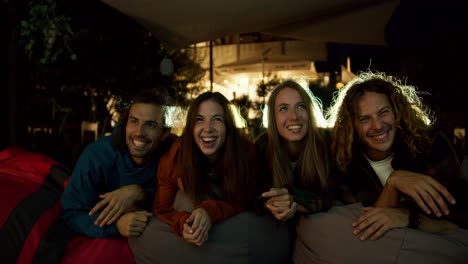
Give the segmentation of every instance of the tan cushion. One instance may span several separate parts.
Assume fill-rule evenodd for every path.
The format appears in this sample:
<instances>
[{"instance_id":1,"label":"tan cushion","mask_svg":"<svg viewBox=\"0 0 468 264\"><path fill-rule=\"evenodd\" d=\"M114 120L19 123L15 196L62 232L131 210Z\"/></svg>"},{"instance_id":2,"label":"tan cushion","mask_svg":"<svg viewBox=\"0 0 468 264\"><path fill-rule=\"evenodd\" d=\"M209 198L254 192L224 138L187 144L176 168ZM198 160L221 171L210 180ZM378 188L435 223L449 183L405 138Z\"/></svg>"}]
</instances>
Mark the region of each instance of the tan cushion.
<instances>
[{"instance_id":1,"label":"tan cushion","mask_svg":"<svg viewBox=\"0 0 468 264\"><path fill-rule=\"evenodd\" d=\"M297 236L293 256L294 264L311 263L390 263L394 264L439 263L465 263L468 258L468 231L460 229L454 231L435 234L431 234L408 228L390 229L384 236L375 241L368 240L360 241L357 236L352 234L352 223L362 212L362 207L360 203L343 206L332 207L329 212L310 215L301 218L297 227Z\"/></svg>"}]
</instances>

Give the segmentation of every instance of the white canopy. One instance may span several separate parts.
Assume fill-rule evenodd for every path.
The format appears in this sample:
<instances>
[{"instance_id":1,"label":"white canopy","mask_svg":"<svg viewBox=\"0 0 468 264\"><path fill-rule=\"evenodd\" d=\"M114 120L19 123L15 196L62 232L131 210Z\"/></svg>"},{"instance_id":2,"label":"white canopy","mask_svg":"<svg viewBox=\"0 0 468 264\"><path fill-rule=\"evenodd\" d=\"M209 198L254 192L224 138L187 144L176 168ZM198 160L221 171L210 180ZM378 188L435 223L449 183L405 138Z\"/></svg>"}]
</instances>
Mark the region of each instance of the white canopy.
<instances>
[{"instance_id":1,"label":"white canopy","mask_svg":"<svg viewBox=\"0 0 468 264\"><path fill-rule=\"evenodd\" d=\"M311 66L311 62L302 58L296 58L285 55L273 54L263 57L260 55L247 58L239 61L226 64L217 67L217 70L224 73L229 73L236 74L234 73L253 72L266 72L264 73L280 71L303 70L309 70Z\"/></svg>"},{"instance_id":2,"label":"white canopy","mask_svg":"<svg viewBox=\"0 0 468 264\"><path fill-rule=\"evenodd\" d=\"M186 0L100 0L111 6L141 23L151 31L169 48L177 48L238 33L259 32L303 40L318 42L330 42L380 45L384 44L384 30L387 22L398 4L400 0L237 0L233 1L205 0L196 1Z\"/></svg>"}]
</instances>

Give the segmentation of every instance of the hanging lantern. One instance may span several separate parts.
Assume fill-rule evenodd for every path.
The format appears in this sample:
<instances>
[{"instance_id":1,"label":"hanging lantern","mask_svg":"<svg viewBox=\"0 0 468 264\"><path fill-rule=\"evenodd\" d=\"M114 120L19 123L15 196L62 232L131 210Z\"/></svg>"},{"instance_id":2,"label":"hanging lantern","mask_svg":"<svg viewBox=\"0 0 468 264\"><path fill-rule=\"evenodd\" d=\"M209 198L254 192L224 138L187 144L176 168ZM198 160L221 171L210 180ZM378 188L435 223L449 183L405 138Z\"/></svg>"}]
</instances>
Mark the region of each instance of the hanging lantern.
<instances>
[{"instance_id":1,"label":"hanging lantern","mask_svg":"<svg viewBox=\"0 0 468 264\"><path fill-rule=\"evenodd\" d=\"M165 76L169 76L173 73L174 69L174 66L172 60L166 56L161 60L160 65L160 73Z\"/></svg>"}]
</instances>

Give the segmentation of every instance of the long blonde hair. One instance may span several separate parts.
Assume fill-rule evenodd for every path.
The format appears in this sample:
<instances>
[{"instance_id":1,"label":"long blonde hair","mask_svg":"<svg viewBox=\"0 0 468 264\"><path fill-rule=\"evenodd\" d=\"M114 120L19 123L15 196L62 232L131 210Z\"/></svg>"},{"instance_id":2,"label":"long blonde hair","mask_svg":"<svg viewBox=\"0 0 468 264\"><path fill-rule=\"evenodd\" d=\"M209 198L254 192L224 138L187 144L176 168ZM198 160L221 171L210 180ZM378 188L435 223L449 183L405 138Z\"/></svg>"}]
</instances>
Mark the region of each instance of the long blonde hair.
<instances>
[{"instance_id":1,"label":"long blonde hair","mask_svg":"<svg viewBox=\"0 0 468 264\"><path fill-rule=\"evenodd\" d=\"M270 96L267 104L269 111L267 112L268 126L266 130L268 137L268 154L271 160L272 167L273 185L276 187L280 187L286 184L290 184L287 179L293 179L293 168L289 162L285 140L280 136L275 120L275 105L278 93L285 88L290 88L296 90L300 95L304 102L308 112L308 130L305 137L304 148L298 160L299 173L299 177L298 181L302 186L311 188L322 189L326 187L328 175L327 154L327 149L325 140L317 125L316 114L323 114L316 111L318 105L321 109L319 102L313 95L296 82L291 80L287 80L275 87ZM315 107L313 102L318 103Z\"/></svg>"}]
</instances>

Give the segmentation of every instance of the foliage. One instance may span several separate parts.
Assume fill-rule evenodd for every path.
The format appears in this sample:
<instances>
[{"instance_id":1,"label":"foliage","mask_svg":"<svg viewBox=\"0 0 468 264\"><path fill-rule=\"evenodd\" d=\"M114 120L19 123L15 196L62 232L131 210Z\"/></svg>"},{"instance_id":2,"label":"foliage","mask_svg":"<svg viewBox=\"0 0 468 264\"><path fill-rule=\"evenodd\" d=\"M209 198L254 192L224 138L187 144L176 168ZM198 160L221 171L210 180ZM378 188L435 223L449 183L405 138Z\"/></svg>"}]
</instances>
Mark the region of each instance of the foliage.
<instances>
[{"instance_id":1,"label":"foliage","mask_svg":"<svg viewBox=\"0 0 468 264\"><path fill-rule=\"evenodd\" d=\"M257 85L257 92L258 96L263 98L262 104L265 105L266 101L266 98L269 94L274 88L276 86L283 81L276 75L275 75L271 77L271 73L268 73L265 78L260 81Z\"/></svg>"},{"instance_id":2,"label":"foliage","mask_svg":"<svg viewBox=\"0 0 468 264\"><path fill-rule=\"evenodd\" d=\"M249 109L253 108L254 106L254 102L250 100L248 95L243 95L240 97L238 97L232 100L231 101L232 104L236 105L239 109L240 113L243 118L247 120L249 116L248 115Z\"/></svg>"},{"instance_id":3,"label":"foliage","mask_svg":"<svg viewBox=\"0 0 468 264\"><path fill-rule=\"evenodd\" d=\"M121 98L124 102L141 89L160 86L172 87L182 103L187 104L186 94L193 97L202 88L200 83L205 71L199 64L195 54L189 50L174 51L169 54L165 52L157 38L136 22L99 1L85 0L81 1L73 0L50 0L36 1L29 1L28 19L20 21L21 42L24 46L24 51L31 63L30 73L31 95L53 98L48 107L55 109L69 109L67 116L80 120L95 121L107 121L109 113L107 104L112 97ZM160 63L165 56L174 61L174 74L168 77L161 74ZM48 37L50 45L36 45L47 40L46 32L56 32L53 41ZM60 55L64 55L67 51L73 51L73 60L60 59ZM53 112L47 111L53 120L56 116ZM29 111L37 111L30 106Z\"/></svg>"},{"instance_id":4,"label":"foliage","mask_svg":"<svg viewBox=\"0 0 468 264\"><path fill-rule=\"evenodd\" d=\"M100 1L90 0L29 0L24 19L17 25L23 52L19 58L23 60L25 78L22 82L25 103L21 105L21 118L25 120L24 131L29 126L38 125L52 128L49 136L54 138L57 146L66 147L63 143L63 138L73 138L67 141L71 144L80 143L80 121L99 122L99 134L102 135L112 129L110 125L113 113L110 109L114 104L124 102L141 89L162 86L174 87L173 93L182 96L201 88L199 82L205 71L197 62L195 55L182 51L175 51L168 54L162 48L160 41L137 22ZM160 62L166 56L174 62L174 73L170 76L161 75Z\"/></svg>"},{"instance_id":5,"label":"foliage","mask_svg":"<svg viewBox=\"0 0 468 264\"><path fill-rule=\"evenodd\" d=\"M170 57L174 63L174 66L176 70L172 78L172 85L175 91L176 99L182 106L188 106L192 100L196 98L206 87L203 86L202 81L207 71L201 66L199 56L195 49L179 49L171 52Z\"/></svg>"},{"instance_id":6,"label":"foliage","mask_svg":"<svg viewBox=\"0 0 468 264\"><path fill-rule=\"evenodd\" d=\"M20 37L24 47L24 51L30 60L37 55L41 64L48 64L57 62L60 56L64 56L73 61L77 59L76 55L71 46L73 35L70 23L70 18L64 15L58 14L55 1L47 0L43 1L33 1L29 2L29 18L20 22Z\"/></svg>"}]
</instances>

